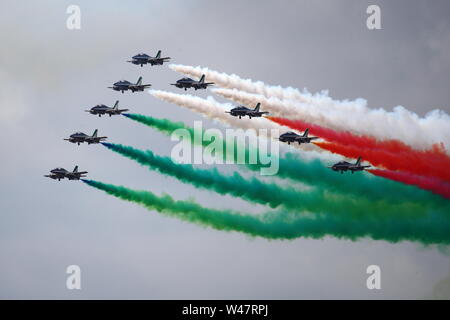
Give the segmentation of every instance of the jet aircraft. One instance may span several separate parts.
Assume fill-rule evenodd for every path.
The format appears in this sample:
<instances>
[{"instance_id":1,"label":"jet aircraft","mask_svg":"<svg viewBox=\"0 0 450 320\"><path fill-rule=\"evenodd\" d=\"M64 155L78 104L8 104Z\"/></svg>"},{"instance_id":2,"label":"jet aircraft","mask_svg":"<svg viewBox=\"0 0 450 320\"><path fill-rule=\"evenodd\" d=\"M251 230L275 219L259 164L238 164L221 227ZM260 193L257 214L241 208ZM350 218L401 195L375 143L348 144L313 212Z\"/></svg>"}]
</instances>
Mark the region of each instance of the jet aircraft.
<instances>
[{"instance_id":1,"label":"jet aircraft","mask_svg":"<svg viewBox=\"0 0 450 320\"><path fill-rule=\"evenodd\" d=\"M148 63L152 65L163 65L163 63L170 60L170 57L161 57L161 50L159 50L154 58L144 53L140 53L132 57L132 60L126 61L136 65L140 65L142 67L143 65Z\"/></svg>"},{"instance_id":2,"label":"jet aircraft","mask_svg":"<svg viewBox=\"0 0 450 320\"><path fill-rule=\"evenodd\" d=\"M117 100L112 108L107 106L103 104L94 106L89 110L85 110L85 111L98 116L101 117L101 115L103 115L107 114L111 117L113 115L118 115L122 113L123 112L129 111L129 109L119 109L118 107L119 101Z\"/></svg>"},{"instance_id":3,"label":"jet aircraft","mask_svg":"<svg viewBox=\"0 0 450 320\"><path fill-rule=\"evenodd\" d=\"M341 161L337 163L330 167L333 171L340 171L342 175L342 173L349 170L353 173L352 174L356 171L362 171L368 168L372 166L368 165L361 165L361 163L362 157L358 157L358 158L355 164L350 163L346 161Z\"/></svg>"},{"instance_id":4,"label":"jet aircraft","mask_svg":"<svg viewBox=\"0 0 450 320\"><path fill-rule=\"evenodd\" d=\"M256 107L254 109L250 109L244 106L239 106L232 109L228 112L229 111L225 112L228 113L233 116L238 116L240 120L243 116L247 116L251 119L253 117L260 117L264 114L268 114L270 112L263 111L259 111L260 109L260 103L257 103Z\"/></svg>"},{"instance_id":5,"label":"jet aircraft","mask_svg":"<svg viewBox=\"0 0 450 320\"><path fill-rule=\"evenodd\" d=\"M81 132L77 132L71 135L68 139L63 139L72 143L77 143L79 146L81 142L82 143L86 142L89 144L95 144L99 143L107 138L108 137L98 137L97 134L98 130L96 129L93 134L92 136L86 135L87 134Z\"/></svg>"},{"instance_id":6,"label":"jet aircraft","mask_svg":"<svg viewBox=\"0 0 450 320\"><path fill-rule=\"evenodd\" d=\"M139 77L136 84L134 84L126 80L122 80L115 83L114 83L112 87L107 87L116 91L120 91L124 94L124 91L130 90L133 92L139 91L143 91L147 88L151 86L151 84L142 84L142 77Z\"/></svg>"},{"instance_id":7,"label":"jet aircraft","mask_svg":"<svg viewBox=\"0 0 450 320\"><path fill-rule=\"evenodd\" d=\"M280 134L279 140L283 142L287 142L289 144L292 142L298 142L299 144L306 143L310 143L312 139L313 140L318 139L318 137L308 137L308 135L309 129L306 129L303 135L300 135L294 132L288 132L281 135Z\"/></svg>"},{"instance_id":8,"label":"jet aircraft","mask_svg":"<svg viewBox=\"0 0 450 320\"><path fill-rule=\"evenodd\" d=\"M44 177L48 177L52 179L60 181L62 179L66 178L69 180L80 180L78 179L86 177L85 176L85 174L89 173L86 171L78 171L78 166L75 166L74 170L71 172L63 168L56 168L52 170L51 170L49 175L45 175Z\"/></svg>"},{"instance_id":9,"label":"jet aircraft","mask_svg":"<svg viewBox=\"0 0 450 320\"><path fill-rule=\"evenodd\" d=\"M190 78L183 78L179 80L174 84L170 84L175 86L178 88L183 88L186 90L189 88L194 88L195 90L200 89L206 89L209 85L213 85L215 83L211 82L205 82L205 75L202 75L199 81L196 81Z\"/></svg>"}]
</instances>

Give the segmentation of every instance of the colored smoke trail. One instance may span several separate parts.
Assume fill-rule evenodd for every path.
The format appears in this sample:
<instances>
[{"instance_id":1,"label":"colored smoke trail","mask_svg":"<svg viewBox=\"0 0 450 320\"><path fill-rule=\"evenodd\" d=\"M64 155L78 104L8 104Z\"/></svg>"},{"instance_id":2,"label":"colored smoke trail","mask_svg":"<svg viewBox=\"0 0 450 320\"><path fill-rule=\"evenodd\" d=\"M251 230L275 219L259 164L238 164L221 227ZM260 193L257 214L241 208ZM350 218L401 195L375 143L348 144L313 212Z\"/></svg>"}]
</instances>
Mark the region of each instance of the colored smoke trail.
<instances>
[{"instance_id":1,"label":"colored smoke trail","mask_svg":"<svg viewBox=\"0 0 450 320\"><path fill-rule=\"evenodd\" d=\"M410 202L414 201L420 203L424 206L434 207L446 210L450 210L450 203L440 197L423 190L410 186L361 173L353 175L339 175L327 168L325 164L318 159L312 160L306 160L297 155L288 152L284 157L279 158L279 177L286 178L308 184L315 187L322 188L335 192L366 198L373 201L381 200L397 202ZM175 130L180 129L186 129L190 134L190 144L200 143L204 148L210 144L210 140L198 139L194 139L194 128L191 127L181 122L174 122L167 119L159 119L149 116L134 114L126 114L127 117L169 135ZM260 163L254 164L245 163L247 168L254 171L258 171L265 166ZM250 159L248 155L251 151L252 146L245 147L246 159ZM243 147L235 145L233 155L237 155L237 148ZM220 143L224 143L220 137L216 137Z\"/></svg>"},{"instance_id":2,"label":"colored smoke trail","mask_svg":"<svg viewBox=\"0 0 450 320\"><path fill-rule=\"evenodd\" d=\"M326 188L335 192L341 192L359 198L366 198L373 201L382 200L395 203L406 202L416 202L429 207L438 209L443 212L450 212L450 202L436 195L421 189L416 188L411 185L406 185L395 181L391 181L375 177L371 177L363 172L358 172L354 174L338 174L325 166L323 162L318 160L305 161L295 154L287 154L285 159L281 158L279 172L284 174L292 179L308 183L317 187Z\"/></svg>"},{"instance_id":3,"label":"colored smoke trail","mask_svg":"<svg viewBox=\"0 0 450 320\"><path fill-rule=\"evenodd\" d=\"M308 103L291 100L282 100L275 97L267 97L238 90L222 89L212 89L214 93L237 103L246 104L252 104L260 101L262 109L271 112L272 116L287 118L301 119L306 122L313 123L336 130L345 131L349 130L358 134L373 136L379 139L388 140L394 137L417 149L427 149L438 143L442 143L446 146L450 146L450 116L441 110L434 110L430 112L423 118L399 106L394 108L391 113L382 109L369 109L364 100L348 101L334 101L326 97L314 99Z\"/></svg>"},{"instance_id":4,"label":"colored smoke trail","mask_svg":"<svg viewBox=\"0 0 450 320\"><path fill-rule=\"evenodd\" d=\"M156 128L160 131L166 134L170 135L174 131L180 129L185 129L189 130L192 129L181 122L174 122L167 119L160 119L148 116L138 114L130 113L121 114L126 117L146 125L150 127Z\"/></svg>"},{"instance_id":5,"label":"colored smoke trail","mask_svg":"<svg viewBox=\"0 0 450 320\"><path fill-rule=\"evenodd\" d=\"M292 188L285 188L273 183L265 183L255 178L245 178L236 172L230 176L222 175L216 168L208 169L198 169L189 164L176 164L168 157L158 156L149 150L144 151L127 146L109 143L101 143L111 150L138 162L142 165L146 166L163 174L172 176L183 182L191 184L198 188L214 191L220 194L227 194L247 200L258 204L268 205L273 208L281 205L287 208L318 211L332 209L321 203L323 200L322 192L318 191L304 192L300 193L296 190Z\"/></svg>"},{"instance_id":6,"label":"colored smoke trail","mask_svg":"<svg viewBox=\"0 0 450 320\"><path fill-rule=\"evenodd\" d=\"M395 204L389 204L384 201L370 201L363 197L355 197L340 193L332 193L317 189L302 191L289 187L282 187L274 183L263 182L255 177L245 178L236 172L230 176L221 174L216 168L210 169L198 169L189 164L176 164L170 158L158 156L149 150L144 151L127 146L109 143L101 143L106 147L141 164L159 172L176 178L183 182L191 184L196 187L216 192L223 195L228 194L255 203L267 205L273 208L280 206L295 211L306 211L314 213L331 213L356 216L362 215L365 210L367 214L376 214L380 216L389 215L402 216L421 216L434 209L426 209L420 204L412 202L407 202Z\"/></svg>"},{"instance_id":7,"label":"colored smoke trail","mask_svg":"<svg viewBox=\"0 0 450 320\"><path fill-rule=\"evenodd\" d=\"M280 86L273 86L264 84L262 81L254 81L250 79L243 79L234 74L230 75L212 70L205 67L195 67L177 64L170 64L168 67L177 72L193 77L200 78L204 73L206 81L214 82L218 86L223 88L238 89L246 92L260 94L269 97L276 97L280 99L302 99L306 92L302 94L300 91L294 88L284 88Z\"/></svg>"},{"instance_id":8,"label":"colored smoke trail","mask_svg":"<svg viewBox=\"0 0 450 320\"><path fill-rule=\"evenodd\" d=\"M356 147L349 145L337 144L325 142L314 142L314 144L325 150L351 158L357 158L358 156L362 156L364 161L365 159L375 166L394 171L399 171L416 175L420 175L426 177L430 177L438 179L444 182L450 181L449 167L445 166L444 162L440 162L435 159L431 158L428 159L428 164L426 158L415 157L410 154L400 153L398 154L375 149Z\"/></svg>"},{"instance_id":9,"label":"colored smoke trail","mask_svg":"<svg viewBox=\"0 0 450 320\"><path fill-rule=\"evenodd\" d=\"M168 195L158 196L151 192L135 190L91 180L81 180L86 184L121 199L139 204L150 210L155 210L165 215L178 218L182 220L223 231L234 231L270 239L321 238L328 236L355 241L364 237L369 237L375 240L383 240L395 243L401 241L414 241L429 245L434 244L450 244L450 221L441 215L432 213L424 217L408 219L398 219L397 217L354 219L343 216L326 214L313 216L304 216L281 211L269 212L258 216L250 215L230 210L219 210L204 207L195 202L175 200Z\"/></svg>"},{"instance_id":10,"label":"colored smoke trail","mask_svg":"<svg viewBox=\"0 0 450 320\"><path fill-rule=\"evenodd\" d=\"M287 126L293 129L302 131L309 128L309 132L335 144L331 145L327 143L315 143L315 144L328 150L349 157L357 158L359 156L376 166L380 166L390 170L397 170L425 176L430 176L450 182L450 158L439 145L435 145L432 149L426 150L415 150L398 140L389 140L381 141L372 137L364 136L358 136L346 131L341 132L319 126L319 125L307 123L301 120L293 120L275 117L270 117L269 119L281 125Z\"/></svg>"},{"instance_id":11,"label":"colored smoke trail","mask_svg":"<svg viewBox=\"0 0 450 320\"><path fill-rule=\"evenodd\" d=\"M235 141L232 142L223 140L221 136L214 135L214 139L205 138L205 130L191 127L181 122L174 122L167 119L160 119L148 116L137 114L126 114L125 116L129 118L152 128L154 128L163 133L170 136L178 130L186 130L189 135L183 136L183 138L188 138L190 145L198 144L206 148L211 144L211 140L213 140L224 147L216 150L216 157L225 162L225 159L233 159L234 163L237 163L239 150L244 149L246 164L250 158L250 153L249 149ZM224 145L229 143L233 143L233 148L229 148ZM195 134L201 135L201 139L195 139ZM259 163L258 169L264 167ZM257 154L258 150L251 150Z\"/></svg>"},{"instance_id":12,"label":"colored smoke trail","mask_svg":"<svg viewBox=\"0 0 450 320\"><path fill-rule=\"evenodd\" d=\"M411 185L419 186L421 189L429 190L434 193L445 197L450 199L450 184L441 181L437 179L420 176L410 174L402 172L397 172L388 170L370 169L367 171L375 175Z\"/></svg>"},{"instance_id":13,"label":"colored smoke trail","mask_svg":"<svg viewBox=\"0 0 450 320\"><path fill-rule=\"evenodd\" d=\"M244 130L250 130L259 136L263 133L267 132L267 136L272 138L278 142L279 130L283 128L279 125L265 118L254 118L250 119L246 118L239 119L224 112L228 111L234 107L230 104L225 104L217 102L214 98L210 96L205 99L187 94L179 94L158 90L151 90L148 92L158 99L184 107L190 110L201 114L205 117L222 122L227 125L243 129ZM312 145L308 145L304 146L293 146L306 151L318 151L319 149ZM271 130L275 130L273 134Z\"/></svg>"}]
</instances>

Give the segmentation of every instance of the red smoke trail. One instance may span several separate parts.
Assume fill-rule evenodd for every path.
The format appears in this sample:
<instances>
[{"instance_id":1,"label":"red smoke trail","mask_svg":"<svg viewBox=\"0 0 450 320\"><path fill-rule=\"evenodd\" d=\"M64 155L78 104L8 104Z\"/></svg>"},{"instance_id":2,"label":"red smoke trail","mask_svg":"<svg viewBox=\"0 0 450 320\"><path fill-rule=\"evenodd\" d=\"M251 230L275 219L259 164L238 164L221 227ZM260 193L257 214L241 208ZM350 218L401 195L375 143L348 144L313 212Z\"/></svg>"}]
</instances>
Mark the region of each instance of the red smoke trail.
<instances>
[{"instance_id":1,"label":"red smoke trail","mask_svg":"<svg viewBox=\"0 0 450 320\"><path fill-rule=\"evenodd\" d=\"M404 152L398 153L394 153L380 149L365 148L349 145L338 144L323 142L316 142L315 144L321 148L344 156L350 158L356 158L360 156L375 166L395 171L400 171L422 176L431 177L450 182L449 164L443 161L439 161L438 159L433 159L432 156L421 157L413 153L408 153Z\"/></svg>"},{"instance_id":2,"label":"red smoke trail","mask_svg":"<svg viewBox=\"0 0 450 320\"><path fill-rule=\"evenodd\" d=\"M386 170L372 169L366 170L374 175L386 178L406 184L418 186L423 189L428 190L434 193L445 197L446 198L450 199L450 184L440 181L437 179L408 174L403 172L397 172Z\"/></svg>"},{"instance_id":3,"label":"red smoke trail","mask_svg":"<svg viewBox=\"0 0 450 320\"><path fill-rule=\"evenodd\" d=\"M271 120L279 124L284 125L296 130L302 131L309 128L311 134L316 135L335 144L325 143L314 143L322 148L348 157L355 158L359 156L373 164L391 170L398 170L408 172L414 174L433 177L450 182L450 158L446 153L443 145L434 145L430 150L415 150L402 142L397 140L378 140L372 137L355 135L349 132L340 132L313 124L307 123L300 120L290 120L282 118L272 117L267 117Z\"/></svg>"}]
</instances>

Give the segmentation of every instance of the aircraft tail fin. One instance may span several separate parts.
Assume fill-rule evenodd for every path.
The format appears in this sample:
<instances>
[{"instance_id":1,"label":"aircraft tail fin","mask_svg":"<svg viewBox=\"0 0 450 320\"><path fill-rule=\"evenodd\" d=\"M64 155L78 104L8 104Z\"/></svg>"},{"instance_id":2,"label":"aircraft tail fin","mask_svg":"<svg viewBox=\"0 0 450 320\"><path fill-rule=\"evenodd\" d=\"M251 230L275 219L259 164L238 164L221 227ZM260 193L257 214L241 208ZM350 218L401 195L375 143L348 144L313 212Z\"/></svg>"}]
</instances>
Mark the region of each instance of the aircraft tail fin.
<instances>
[{"instance_id":1,"label":"aircraft tail fin","mask_svg":"<svg viewBox=\"0 0 450 320\"><path fill-rule=\"evenodd\" d=\"M142 76L138 78L136 85L138 85L138 86L142 84Z\"/></svg>"},{"instance_id":2,"label":"aircraft tail fin","mask_svg":"<svg viewBox=\"0 0 450 320\"><path fill-rule=\"evenodd\" d=\"M259 112L260 108L260 103L258 102L254 110L254 111Z\"/></svg>"},{"instance_id":3,"label":"aircraft tail fin","mask_svg":"<svg viewBox=\"0 0 450 320\"><path fill-rule=\"evenodd\" d=\"M95 137L93 138L97 137L98 129L95 129L94 133L93 133L92 137Z\"/></svg>"},{"instance_id":4,"label":"aircraft tail fin","mask_svg":"<svg viewBox=\"0 0 450 320\"><path fill-rule=\"evenodd\" d=\"M355 165L360 165L362 158L361 156L359 157L358 158Z\"/></svg>"},{"instance_id":5,"label":"aircraft tail fin","mask_svg":"<svg viewBox=\"0 0 450 320\"><path fill-rule=\"evenodd\" d=\"M113 109L117 109L116 110L118 109L119 101L120 100L117 100L114 105Z\"/></svg>"},{"instance_id":6,"label":"aircraft tail fin","mask_svg":"<svg viewBox=\"0 0 450 320\"><path fill-rule=\"evenodd\" d=\"M160 49L157 53L156 57L154 58L159 59L161 56L161 51Z\"/></svg>"},{"instance_id":7,"label":"aircraft tail fin","mask_svg":"<svg viewBox=\"0 0 450 320\"><path fill-rule=\"evenodd\" d=\"M78 165L76 165L73 171L73 173L77 173L78 171Z\"/></svg>"},{"instance_id":8,"label":"aircraft tail fin","mask_svg":"<svg viewBox=\"0 0 450 320\"><path fill-rule=\"evenodd\" d=\"M205 79L205 75L203 74L200 79L199 82L200 83L204 83Z\"/></svg>"},{"instance_id":9,"label":"aircraft tail fin","mask_svg":"<svg viewBox=\"0 0 450 320\"><path fill-rule=\"evenodd\" d=\"M307 128L304 133L303 136L303 137L307 137L308 136L309 128Z\"/></svg>"}]
</instances>

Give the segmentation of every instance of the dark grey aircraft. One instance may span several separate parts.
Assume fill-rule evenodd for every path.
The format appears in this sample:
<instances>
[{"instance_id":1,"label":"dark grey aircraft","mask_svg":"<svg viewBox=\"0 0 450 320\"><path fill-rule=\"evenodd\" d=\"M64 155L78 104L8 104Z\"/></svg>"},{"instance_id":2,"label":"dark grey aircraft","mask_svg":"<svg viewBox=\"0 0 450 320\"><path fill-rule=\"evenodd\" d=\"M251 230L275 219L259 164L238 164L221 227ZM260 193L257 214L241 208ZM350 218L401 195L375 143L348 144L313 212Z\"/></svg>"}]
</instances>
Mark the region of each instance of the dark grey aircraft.
<instances>
[{"instance_id":1,"label":"dark grey aircraft","mask_svg":"<svg viewBox=\"0 0 450 320\"><path fill-rule=\"evenodd\" d=\"M134 84L126 80L122 80L115 83L114 83L112 87L107 87L116 91L120 91L124 94L124 91L130 90L133 92L139 91L143 91L147 88L151 86L151 84L142 84L142 77L139 77L136 84Z\"/></svg>"},{"instance_id":2,"label":"dark grey aircraft","mask_svg":"<svg viewBox=\"0 0 450 320\"><path fill-rule=\"evenodd\" d=\"M212 85L215 83L211 82L205 82L205 75L202 75L199 81L196 81L190 78L183 78L177 81L175 84L170 84L179 88L183 88L186 90L189 88L194 88L195 90L200 89L205 89L209 86L207 85Z\"/></svg>"},{"instance_id":3,"label":"dark grey aircraft","mask_svg":"<svg viewBox=\"0 0 450 320\"><path fill-rule=\"evenodd\" d=\"M350 170L353 174L355 170L356 171L362 171L366 169L364 168L368 168L372 166L366 165L361 165L361 160L363 159L359 156L355 164L350 163L346 161L341 161L337 163L330 167L333 171L340 171L342 175L342 172Z\"/></svg>"},{"instance_id":4,"label":"dark grey aircraft","mask_svg":"<svg viewBox=\"0 0 450 320\"><path fill-rule=\"evenodd\" d=\"M318 139L318 137L308 137L308 135L309 129L306 129L303 135L300 135L293 132L288 132L281 135L280 134L279 140L283 142L287 142L289 144L292 142L298 142L299 144L304 143L310 143L312 139L313 140Z\"/></svg>"},{"instance_id":5,"label":"dark grey aircraft","mask_svg":"<svg viewBox=\"0 0 450 320\"><path fill-rule=\"evenodd\" d=\"M103 104L101 105L97 105L93 107L89 110L85 110L85 111L98 116L101 117L101 115L103 115L107 114L111 117L113 115L118 115L122 113L123 112L129 111L129 109L119 109L118 107L119 101L117 100L112 108L107 106Z\"/></svg>"},{"instance_id":6,"label":"dark grey aircraft","mask_svg":"<svg viewBox=\"0 0 450 320\"><path fill-rule=\"evenodd\" d=\"M170 60L170 57L161 57L161 50L159 50L154 58L144 53L141 53L136 55L132 57L132 60L126 61L136 65L140 65L142 67L143 65L148 63L152 65L163 65L163 63Z\"/></svg>"},{"instance_id":7,"label":"dark grey aircraft","mask_svg":"<svg viewBox=\"0 0 450 320\"><path fill-rule=\"evenodd\" d=\"M78 170L78 166L75 166L74 171L70 172L63 168L56 168L52 170L51 170L49 175L45 175L44 177L48 177L52 179L60 181L62 179L66 178L69 180L80 180L78 179L83 178L86 176L84 175L88 173L87 171L83 171L79 172Z\"/></svg>"},{"instance_id":8,"label":"dark grey aircraft","mask_svg":"<svg viewBox=\"0 0 450 320\"><path fill-rule=\"evenodd\" d=\"M268 114L270 112L260 111L259 112L260 107L260 103L257 103L256 107L254 109L250 109L244 106L239 106L232 109L228 112L229 111L225 112L228 113L233 116L238 116L240 120L243 116L247 116L251 119L253 117L260 117L264 114Z\"/></svg>"},{"instance_id":9,"label":"dark grey aircraft","mask_svg":"<svg viewBox=\"0 0 450 320\"><path fill-rule=\"evenodd\" d=\"M68 139L63 139L72 143L77 143L79 146L81 142L82 143L86 142L89 144L95 144L99 143L107 138L108 137L98 137L97 134L98 130L96 129L93 134L92 136L86 135L87 134L81 132L77 132L71 135Z\"/></svg>"}]
</instances>

